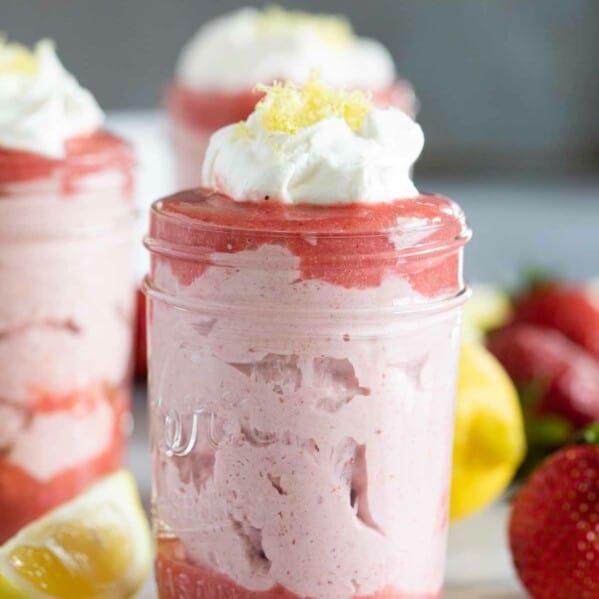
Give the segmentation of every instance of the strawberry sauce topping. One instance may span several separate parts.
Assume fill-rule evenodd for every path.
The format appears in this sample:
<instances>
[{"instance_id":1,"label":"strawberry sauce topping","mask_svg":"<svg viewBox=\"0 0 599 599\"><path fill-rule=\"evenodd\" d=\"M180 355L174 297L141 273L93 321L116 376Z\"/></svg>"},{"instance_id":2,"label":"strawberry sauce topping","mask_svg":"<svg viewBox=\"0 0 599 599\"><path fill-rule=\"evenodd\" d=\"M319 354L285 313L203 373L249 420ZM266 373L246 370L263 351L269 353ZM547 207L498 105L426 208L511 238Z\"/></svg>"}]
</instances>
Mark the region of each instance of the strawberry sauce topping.
<instances>
[{"instance_id":1,"label":"strawberry sauce topping","mask_svg":"<svg viewBox=\"0 0 599 599\"><path fill-rule=\"evenodd\" d=\"M92 134L74 137L66 142L66 156L61 159L54 159L34 153L0 148L0 184L27 182L47 178L59 173L66 193L73 191L79 179L95 173L107 170L118 170L122 171L131 187L131 170L134 161L130 146L118 137L107 132L101 131Z\"/></svg>"},{"instance_id":2,"label":"strawberry sauce topping","mask_svg":"<svg viewBox=\"0 0 599 599\"><path fill-rule=\"evenodd\" d=\"M217 252L234 254L246 250L254 250L264 245L281 245L299 258L302 280L321 280L341 287L363 289L379 286L386 275L396 273L407 278L416 290L427 296L459 291L461 284L458 251L467 239L467 233L461 213L451 201L443 197L422 195L416 198L402 199L389 203L340 205L336 206L288 205L269 198L260 203L236 202L222 195L200 189L180 193L159 202L153 210L151 222L151 239L189 256L185 258L174 257L166 258L181 284L188 285L203 273L205 267L200 261Z\"/></svg>"}]
</instances>

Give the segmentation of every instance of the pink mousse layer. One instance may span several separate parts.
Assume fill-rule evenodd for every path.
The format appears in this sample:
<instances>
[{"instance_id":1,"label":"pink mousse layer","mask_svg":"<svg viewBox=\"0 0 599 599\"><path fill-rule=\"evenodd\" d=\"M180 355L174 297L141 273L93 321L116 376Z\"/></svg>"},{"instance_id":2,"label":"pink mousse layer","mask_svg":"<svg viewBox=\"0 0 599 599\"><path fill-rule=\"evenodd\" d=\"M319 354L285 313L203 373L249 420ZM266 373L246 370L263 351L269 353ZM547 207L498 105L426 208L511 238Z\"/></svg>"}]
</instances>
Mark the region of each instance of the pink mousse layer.
<instances>
[{"instance_id":1,"label":"pink mousse layer","mask_svg":"<svg viewBox=\"0 0 599 599\"><path fill-rule=\"evenodd\" d=\"M182 543L180 562L190 567L197 584L179 595L168 592L167 558L159 556L158 576L162 599L212 596L192 590L220 575L232 597L308 597L317 599L437 597L443 581L459 323L458 307L418 312L432 301L453 298L462 288L459 236L465 227L454 204L442 198L428 197L386 205L325 209L240 204L196 190L164 200L153 214L151 248L155 250L150 282L154 295L150 317L152 425L154 434L155 507L159 534L173 535ZM196 420L197 438L183 457L169 455L169 449L186 448ZM425 258L407 255L410 249L430 249ZM387 312L394 307L413 311L394 317ZM431 249L447 245L441 256ZM346 235L331 240L329 232ZM402 231L389 231L400 222Z\"/></svg>"},{"instance_id":2,"label":"pink mousse layer","mask_svg":"<svg viewBox=\"0 0 599 599\"><path fill-rule=\"evenodd\" d=\"M185 189L196 187L201 184L201 165L211 136L218 128L246 119L253 111L262 94L249 90L243 92L231 93L208 90L202 91L189 89L175 84L168 89L165 100L170 119L170 127L177 174L178 188ZM413 90L409 83L399 79L393 86L380 90L372 90L373 100L380 107L394 106L412 116L417 112L417 101Z\"/></svg>"}]
</instances>

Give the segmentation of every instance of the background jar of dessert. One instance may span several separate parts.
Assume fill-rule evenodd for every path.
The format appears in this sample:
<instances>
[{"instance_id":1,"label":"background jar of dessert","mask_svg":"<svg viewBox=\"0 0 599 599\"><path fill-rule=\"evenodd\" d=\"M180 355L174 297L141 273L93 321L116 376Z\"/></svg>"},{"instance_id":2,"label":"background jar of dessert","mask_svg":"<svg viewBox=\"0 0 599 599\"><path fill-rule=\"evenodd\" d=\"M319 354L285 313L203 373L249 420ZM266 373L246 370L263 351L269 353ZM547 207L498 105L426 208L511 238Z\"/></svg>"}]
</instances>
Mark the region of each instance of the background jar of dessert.
<instances>
[{"instance_id":1,"label":"background jar of dessert","mask_svg":"<svg viewBox=\"0 0 599 599\"><path fill-rule=\"evenodd\" d=\"M0 543L46 511L72 497L99 476L120 467L123 457L129 399L134 289L132 258L134 215L132 196L133 154L127 143L101 129L101 114L91 96L61 66L50 43L44 41L31 51L15 45L4 49L9 65L0 75L0 111L7 116L9 108L30 118L3 120L0 135ZM9 77L19 85L18 99L11 98Z\"/></svg>"},{"instance_id":2,"label":"background jar of dessert","mask_svg":"<svg viewBox=\"0 0 599 599\"><path fill-rule=\"evenodd\" d=\"M205 24L182 50L173 80L166 93L166 105L168 113L178 188L185 189L200 185L199 169L212 133L224 126L247 118L262 95L255 90L256 85L282 80L304 83L315 68L326 82L344 88L359 88L370 92L378 106L395 106L413 117L418 107L411 85L397 76L391 54L380 42L355 35L349 22L345 18L272 8L261 10L247 7L221 16Z\"/></svg>"}]
</instances>

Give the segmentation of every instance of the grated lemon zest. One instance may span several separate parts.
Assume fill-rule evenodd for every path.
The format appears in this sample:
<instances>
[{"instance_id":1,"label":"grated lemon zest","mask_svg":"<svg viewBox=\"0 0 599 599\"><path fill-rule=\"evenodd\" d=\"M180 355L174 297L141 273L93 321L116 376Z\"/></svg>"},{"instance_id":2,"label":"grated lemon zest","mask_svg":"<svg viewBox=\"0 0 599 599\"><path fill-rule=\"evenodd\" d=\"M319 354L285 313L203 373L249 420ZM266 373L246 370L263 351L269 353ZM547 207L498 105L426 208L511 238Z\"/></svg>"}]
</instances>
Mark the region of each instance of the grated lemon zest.
<instances>
[{"instance_id":1,"label":"grated lemon zest","mask_svg":"<svg viewBox=\"0 0 599 599\"><path fill-rule=\"evenodd\" d=\"M350 45L354 39L353 29L349 21L343 17L325 14L315 14L299 11L288 11L278 6L274 5L268 7L258 15L256 22L257 31L261 35L300 33L304 31L313 32L329 45L338 49L342 49Z\"/></svg>"},{"instance_id":2,"label":"grated lemon zest","mask_svg":"<svg viewBox=\"0 0 599 599\"><path fill-rule=\"evenodd\" d=\"M0 36L0 74L34 74L38 71L39 65L37 60L32 50L23 45L15 43L9 43L4 37Z\"/></svg>"},{"instance_id":3,"label":"grated lemon zest","mask_svg":"<svg viewBox=\"0 0 599 599\"><path fill-rule=\"evenodd\" d=\"M272 86L258 85L257 90L266 94L256 107L262 126L267 130L273 132L283 132L294 136L299 130L329 118L342 118L354 132L361 127L367 114L373 108L368 94L358 90L351 91L339 90L324 84L317 72L313 70L309 79L303 86L299 87L290 82L282 83L275 82Z\"/></svg>"}]
</instances>

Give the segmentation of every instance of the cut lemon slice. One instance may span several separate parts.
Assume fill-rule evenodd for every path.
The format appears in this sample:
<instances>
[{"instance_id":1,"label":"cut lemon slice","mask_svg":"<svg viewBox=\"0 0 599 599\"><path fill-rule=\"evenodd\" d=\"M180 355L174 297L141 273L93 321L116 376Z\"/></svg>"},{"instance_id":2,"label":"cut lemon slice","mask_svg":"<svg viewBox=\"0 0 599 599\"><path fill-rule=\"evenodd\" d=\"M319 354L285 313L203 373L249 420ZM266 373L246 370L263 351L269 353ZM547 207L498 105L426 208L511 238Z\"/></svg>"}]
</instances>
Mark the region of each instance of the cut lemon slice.
<instances>
[{"instance_id":1,"label":"cut lemon slice","mask_svg":"<svg viewBox=\"0 0 599 599\"><path fill-rule=\"evenodd\" d=\"M5 599L124 599L134 595L148 575L152 559L149 526L141 505L134 480L128 472L122 470L101 480L78 497L54 510L27 526L0 548L0 598Z\"/></svg>"},{"instance_id":2,"label":"cut lemon slice","mask_svg":"<svg viewBox=\"0 0 599 599\"><path fill-rule=\"evenodd\" d=\"M525 454L526 447L522 414L515 387L499 362L483 346L466 340L462 345L458 383L451 497L451 518L456 519L480 510L499 496L510 483Z\"/></svg>"}]
</instances>

